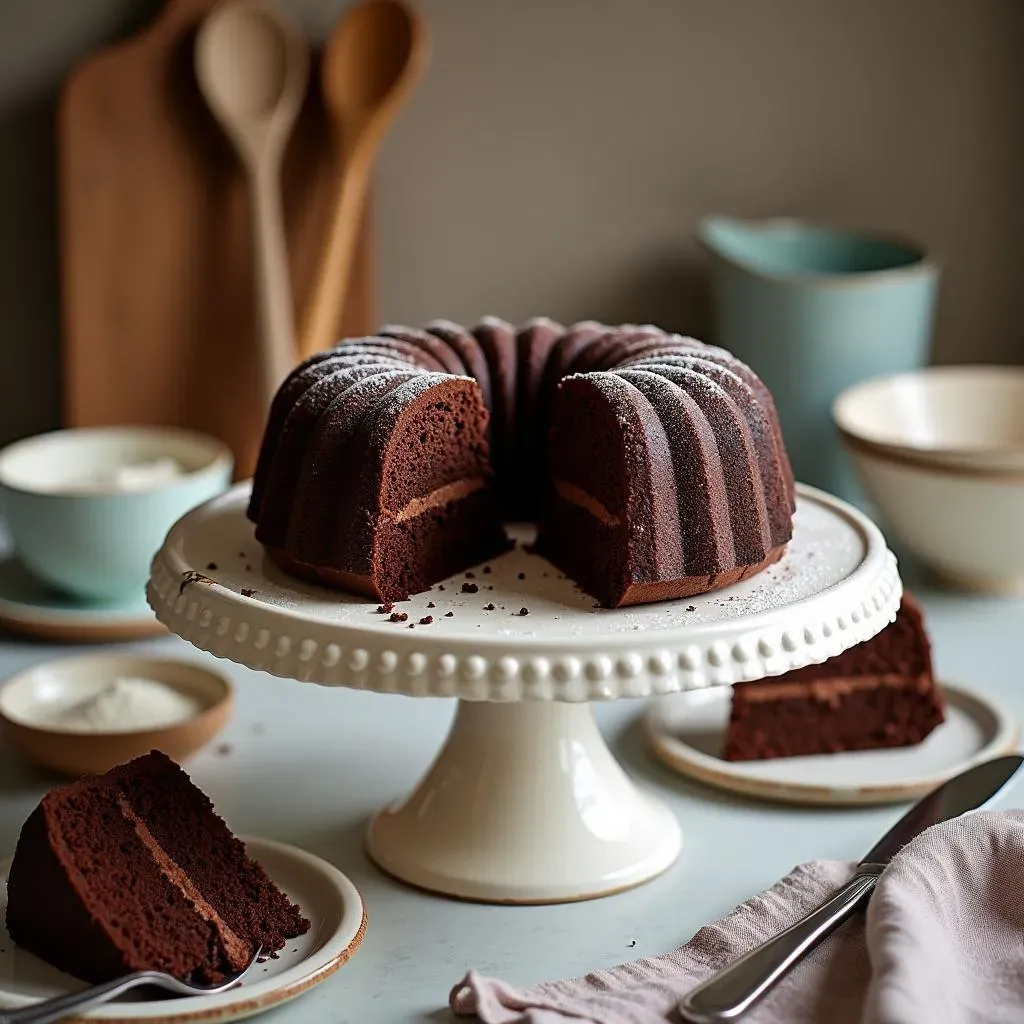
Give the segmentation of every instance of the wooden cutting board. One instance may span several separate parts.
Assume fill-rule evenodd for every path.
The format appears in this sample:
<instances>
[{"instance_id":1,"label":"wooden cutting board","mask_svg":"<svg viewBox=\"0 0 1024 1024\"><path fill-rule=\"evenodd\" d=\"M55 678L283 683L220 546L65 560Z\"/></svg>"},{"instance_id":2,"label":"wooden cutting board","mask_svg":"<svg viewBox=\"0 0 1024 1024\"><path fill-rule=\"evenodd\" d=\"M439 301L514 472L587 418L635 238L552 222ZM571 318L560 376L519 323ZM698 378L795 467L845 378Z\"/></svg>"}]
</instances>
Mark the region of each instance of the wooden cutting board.
<instances>
[{"instance_id":1,"label":"wooden cutting board","mask_svg":"<svg viewBox=\"0 0 1024 1024\"><path fill-rule=\"evenodd\" d=\"M134 37L91 56L77 67L63 88L58 117L58 166L62 273L64 405L67 425L173 424L208 432L228 442L235 451L239 478L252 473L264 422L256 375L256 337L247 188L240 165L200 96L193 69L193 41L198 24L218 0L169 0L156 21ZM318 69L314 60L308 95L285 160L283 190L296 312L302 311L318 257L329 198L339 168L320 98ZM351 286L338 337L366 334L376 325L370 217L367 209Z\"/></svg>"}]
</instances>

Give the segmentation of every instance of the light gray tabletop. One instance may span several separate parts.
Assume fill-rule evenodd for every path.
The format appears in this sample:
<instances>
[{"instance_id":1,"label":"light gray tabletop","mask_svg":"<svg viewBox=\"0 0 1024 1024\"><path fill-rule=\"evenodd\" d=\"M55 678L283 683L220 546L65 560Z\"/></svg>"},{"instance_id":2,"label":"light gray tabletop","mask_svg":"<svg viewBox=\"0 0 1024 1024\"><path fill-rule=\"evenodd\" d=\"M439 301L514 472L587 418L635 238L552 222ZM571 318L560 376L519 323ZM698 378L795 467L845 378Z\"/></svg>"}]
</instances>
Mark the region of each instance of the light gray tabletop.
<instances>
[{"instance_id":1,"label":"light gray tabletop","mask_svg":"<svg viewBox=\"0 0 1024 1024\"><path fill-rule=\"evenodd\" d=\"M340 866L361 890L368 908L369 928L360 952L326 984L262 1018L269 1024L365 1024L446 1021L448 992L470 967L523 984L568 976L668 950L686 941L698 927L765 887L798 862L816 858L856 858L902 811L902 806L841 810L780 807L724 794L678 778L654 762L643 743L637 723L642 705L626 700L597 707L597 717L623 764L639 783L658 792L677 811L685 833L682 857L665 875L637 889L597 901L546 907L498 907L461 903L413 891L381 875L366 859L362 844L367 817L379 805L409 790L438 750L455 707L452 701L371 694L284 681L218 662L238 686L238 712L224 735L186 766L234 829L303 846ZM918 587L914 590L925 608L939 676L997 696L1020 720L1024 720L1024 672L1019 653L1024 621L1024 600L955 596ZM43 793L56 782L0 749L0 849L12 850L21 825ZM0 679L43 660L74 653L74 649L33 645L5 637L0 642ZM124 648L159 655L214 661L173 636ZM1005 797L1001 806L1024 806L1024 785Z\"/></svg>"}]
</instances>

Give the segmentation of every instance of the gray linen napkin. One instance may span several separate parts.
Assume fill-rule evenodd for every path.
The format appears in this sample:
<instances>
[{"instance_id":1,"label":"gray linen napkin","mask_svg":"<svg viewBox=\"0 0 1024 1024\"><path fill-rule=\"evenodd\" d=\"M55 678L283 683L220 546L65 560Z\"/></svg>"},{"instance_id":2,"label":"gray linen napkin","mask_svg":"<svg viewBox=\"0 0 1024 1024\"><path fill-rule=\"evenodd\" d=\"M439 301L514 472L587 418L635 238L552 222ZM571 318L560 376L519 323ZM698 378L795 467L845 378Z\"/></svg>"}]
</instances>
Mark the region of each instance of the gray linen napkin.
<instances>
[{"instance_id":1,"label":"gray linen napkin","mask_svg":"<svg viewBox=\"0 0 1024 1024\"><path fill-rule=\"evenodd\" d=\"M854 918L833 934L742 1020L748 1024L1019 1024L1024 1020L1024 812L978 812L932 828L902 850L882 876L864 918ZM573 979L522 988L470 972L451 992L451 1009L458 1015L476 1016L486 1024L678 1024L677 1001L695 984L818 905L851 876L853 864L819 860L798 867L775 885L696 933L687 944L672 952Z\"/></svg>"}]
</instances>

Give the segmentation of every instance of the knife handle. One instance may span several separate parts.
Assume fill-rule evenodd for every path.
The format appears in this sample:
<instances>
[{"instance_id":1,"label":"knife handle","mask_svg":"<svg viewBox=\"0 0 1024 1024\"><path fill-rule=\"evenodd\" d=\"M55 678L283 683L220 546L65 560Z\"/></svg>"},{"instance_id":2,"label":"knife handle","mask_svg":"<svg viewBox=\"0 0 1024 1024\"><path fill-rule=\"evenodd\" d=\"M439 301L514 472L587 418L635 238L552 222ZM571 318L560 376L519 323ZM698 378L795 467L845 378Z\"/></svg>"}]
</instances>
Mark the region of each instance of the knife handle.
<instances>
[{"instance_id":1,"label":"knife handle","mask_svg":"<svg viewBox=\"0 0 1024 1024\"><path fill-rule=\"evenodd\" d=\"M736 1020L770 989L789 969L856 910L870 896L884 865L861 864L853 878L825 903L779 934L751 950L695 988L680 1001L679 1010L684 1020L694 1024L719 1024Z\"/></svg>"}]
</instances>

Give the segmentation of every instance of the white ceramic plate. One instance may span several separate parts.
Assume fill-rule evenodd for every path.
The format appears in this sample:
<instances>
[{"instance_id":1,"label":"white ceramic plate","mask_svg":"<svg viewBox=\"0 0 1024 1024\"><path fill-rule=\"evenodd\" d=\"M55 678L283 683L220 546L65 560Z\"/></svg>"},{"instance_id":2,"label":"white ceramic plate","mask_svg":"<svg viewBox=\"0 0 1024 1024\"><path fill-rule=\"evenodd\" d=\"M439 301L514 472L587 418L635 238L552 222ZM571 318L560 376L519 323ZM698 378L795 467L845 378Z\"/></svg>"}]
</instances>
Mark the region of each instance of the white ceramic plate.
<instances>
[{"instance_id":1,"label":"white ceramic plate","mask_svg":"<svg viewBox=\"0 0 1024 1024\"><path fill-rule=\"evenodd\" d=\"M165 629L156 619L142 593L134 598L112 603L78 601L49 589L30 575L17 559L9 556L0 559L0 625L20 634L50 641L85 642L112 641L167 633Z\"/></svg>"},{"instance_id":2,"label":"white ceramic plate","mask_svg":"<svg viewBox=\"0 0 1024 1024\"><path fill-rule=\"evenodd\" d=\"M293 847L267 840L245 837L248 851L292 900L298 904L312 925L308 933L290 941L277 958L255 965L241 985L221 995L142 1001L116 1001L85 1015L89 1022L134 1022L178 1024L195 1021L224 1022L246 1018L292 998L325 980L351 957L362 940L366 924L362 899L349 878L322 859ZM55 970L28 953L15 947L4 929L0 943L0 1005L8 1010L83 988L83 983ZM2 888L0 912L5 914L8 861L0 869Z\"/></svg>"},{"instance_id":3,"label":"white ceramic plate","mask_svg":"<svg viewBox=\"0 0 1024 1024\"><path fill-rule=\"evenodd\" d=\"M926 793L950 777L979 762L1015 749L1020 735L1016 721L991 698L957 687L941 686L946 702L946 720L919 745L893 749L731 763L719 757L731 702L731 690L724 688L660 698L650 703L645 718L646 732L654 751L661 760L680 773L723 789L772 800L815 805L877 804L912 800Z\"/></svg>"}]
</instances>

